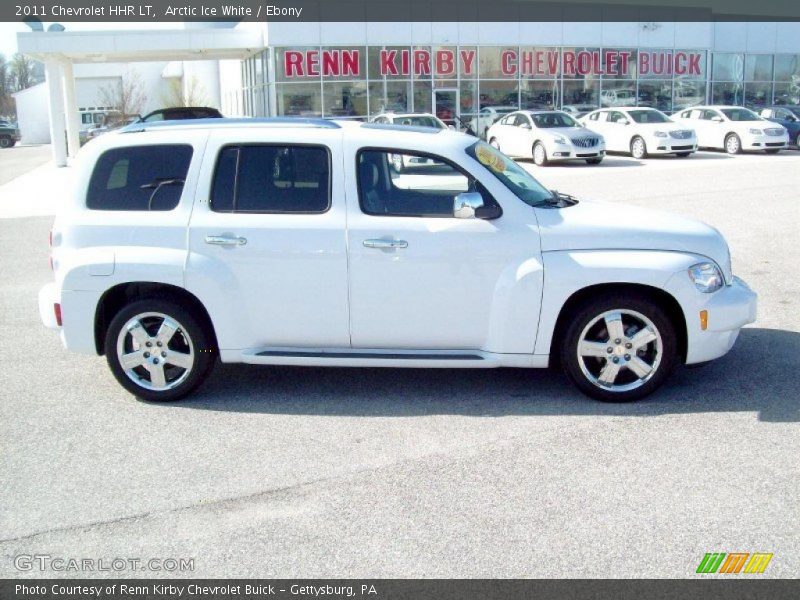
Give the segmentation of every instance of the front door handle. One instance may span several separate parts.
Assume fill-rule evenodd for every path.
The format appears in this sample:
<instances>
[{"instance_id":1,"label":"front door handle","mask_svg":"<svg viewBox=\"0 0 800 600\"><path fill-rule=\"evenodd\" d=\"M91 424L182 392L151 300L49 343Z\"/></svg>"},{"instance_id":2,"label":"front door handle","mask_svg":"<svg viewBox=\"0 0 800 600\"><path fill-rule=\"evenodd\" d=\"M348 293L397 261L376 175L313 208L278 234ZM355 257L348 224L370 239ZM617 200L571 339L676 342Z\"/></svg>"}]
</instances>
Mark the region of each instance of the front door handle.
<instances>
[{"instance_id":1,"label":"front door handle","mask_svg":"<svg viewBox=\"0 0 800 600\"><path fill-rule=\"evenodd\" d=\"M247 239L243 237L238 237L230 235L209 235L205 237L205 242L208 244L226 246L241 246L247 244Z\"/></svg>"},{"instance_id":2,"label":"front door handle","mask_svg":"<svg viewBox=\"0 0 800 600\"><path fill-rule=\"evenodd\" d=\"M406 248L408 247L408 242L404 240L380 239L368 239L363 241L363 246L369 248L387 249Z\"/></svg>"}]
</instances>

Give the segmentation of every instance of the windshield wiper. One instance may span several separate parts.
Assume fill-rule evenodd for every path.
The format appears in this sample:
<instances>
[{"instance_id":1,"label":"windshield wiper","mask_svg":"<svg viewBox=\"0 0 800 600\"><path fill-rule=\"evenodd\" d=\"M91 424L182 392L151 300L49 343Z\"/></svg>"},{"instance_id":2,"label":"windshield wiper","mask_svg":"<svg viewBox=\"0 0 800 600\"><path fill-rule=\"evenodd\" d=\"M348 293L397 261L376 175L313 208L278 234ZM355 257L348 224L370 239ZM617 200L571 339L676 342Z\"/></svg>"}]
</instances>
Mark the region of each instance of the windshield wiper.
<instances>
[{"instance_id":1,"label":"windshield wiper","mask_svg":"<svg viewBox=\"0 0 800 600\"><path fill-rule=\"evenodd\" d=\"M531 205L536 208L562 208L572 206L578 203L578 199L571 195L560 192L557 190L550 190L551 195Z\"/></svg>"}]
</instances>

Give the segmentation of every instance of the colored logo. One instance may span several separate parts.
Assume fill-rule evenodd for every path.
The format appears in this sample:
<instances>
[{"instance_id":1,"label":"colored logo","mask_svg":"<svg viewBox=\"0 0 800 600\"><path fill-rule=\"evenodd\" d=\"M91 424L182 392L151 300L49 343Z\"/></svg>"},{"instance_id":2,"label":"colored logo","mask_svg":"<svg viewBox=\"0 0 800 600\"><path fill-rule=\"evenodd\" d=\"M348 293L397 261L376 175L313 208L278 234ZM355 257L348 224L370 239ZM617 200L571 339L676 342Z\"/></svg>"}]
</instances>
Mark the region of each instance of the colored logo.
<instances>
[{"instance_id":1,"label":"colored logo","mask_svg":"<svg viewBox=\"0 0 800 600\"><path fill-rule=\"evenodd\" d=\"M758 574L763 573L766 569L773 556L773 553L706 553L696 570L697 573L706 574L737 574L741 573L750 574Z\"/></svg>"}]
</instances>

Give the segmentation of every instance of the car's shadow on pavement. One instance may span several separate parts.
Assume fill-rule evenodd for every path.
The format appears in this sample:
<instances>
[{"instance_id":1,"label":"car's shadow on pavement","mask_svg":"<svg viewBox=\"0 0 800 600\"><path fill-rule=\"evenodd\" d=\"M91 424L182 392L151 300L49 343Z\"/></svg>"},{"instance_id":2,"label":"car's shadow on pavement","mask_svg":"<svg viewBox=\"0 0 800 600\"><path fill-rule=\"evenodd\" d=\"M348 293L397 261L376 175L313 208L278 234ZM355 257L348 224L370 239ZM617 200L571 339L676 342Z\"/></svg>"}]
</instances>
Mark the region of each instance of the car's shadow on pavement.
<instances>
[{"instance_id":1,"label":"car's shadow on pavement","mask_svg":"<svg viewBox=\"0 0 800 600\"><path fill-rule=\"evenodd\" d=\"M588 399L573 388L562 374L542 369L423 369L291 367L257 367L246 365L219 364L207 383L190 398L168 406L199 410L340 416L347 415L402 417L442 414L493 417L510 416L585 415L642 416L706 412L757 412L760 420L774 422L800 422L800 398L797 367L800 354L800 333L781 330L748 328L743 330L733 350L723 358L699 368L679 367L661 390L643 401L627 404L607 404Z\"/></svg>"},{"instance_id":2,"label":"car's shadow on pavement","mask_svg":"<svg viewBox=\"0 0 800 600\"><path fill-rule=\"evenodd\" d=\"M516 162L525 165L538 169L579 168L592 168L597 169L623 167L635 167L645 165L641 161L628 157L622 155L618 156L607 155L601 163L596 165L589 165L582 160L554 161L543 167L537 166L532 159L520 158L515 159Z\"/></svg>"}]
</instances>

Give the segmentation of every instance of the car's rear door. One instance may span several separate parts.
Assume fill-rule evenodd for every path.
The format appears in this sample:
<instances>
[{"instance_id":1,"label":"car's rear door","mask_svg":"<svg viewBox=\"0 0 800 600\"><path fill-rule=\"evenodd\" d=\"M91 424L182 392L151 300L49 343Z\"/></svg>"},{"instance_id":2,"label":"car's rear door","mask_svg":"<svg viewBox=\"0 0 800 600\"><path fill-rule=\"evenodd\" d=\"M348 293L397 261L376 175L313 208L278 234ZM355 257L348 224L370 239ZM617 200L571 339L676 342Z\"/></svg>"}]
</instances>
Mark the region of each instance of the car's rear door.
<instances>
[{"instance_id":1,"label":"car's rear door","mask_svg":"<svg viewBox=\"0 0 800 600\"><path fill-rule=\"evenodd\" d=\"M251 129L233 128L210 133L189 230L189 254L186 269L186 287L205 304L214 322L220 347L223 351L271 347L349 347L344 185L341 170L341 131L337 129L290 129L257 127Z\"/></svg>"}]
</instances>

